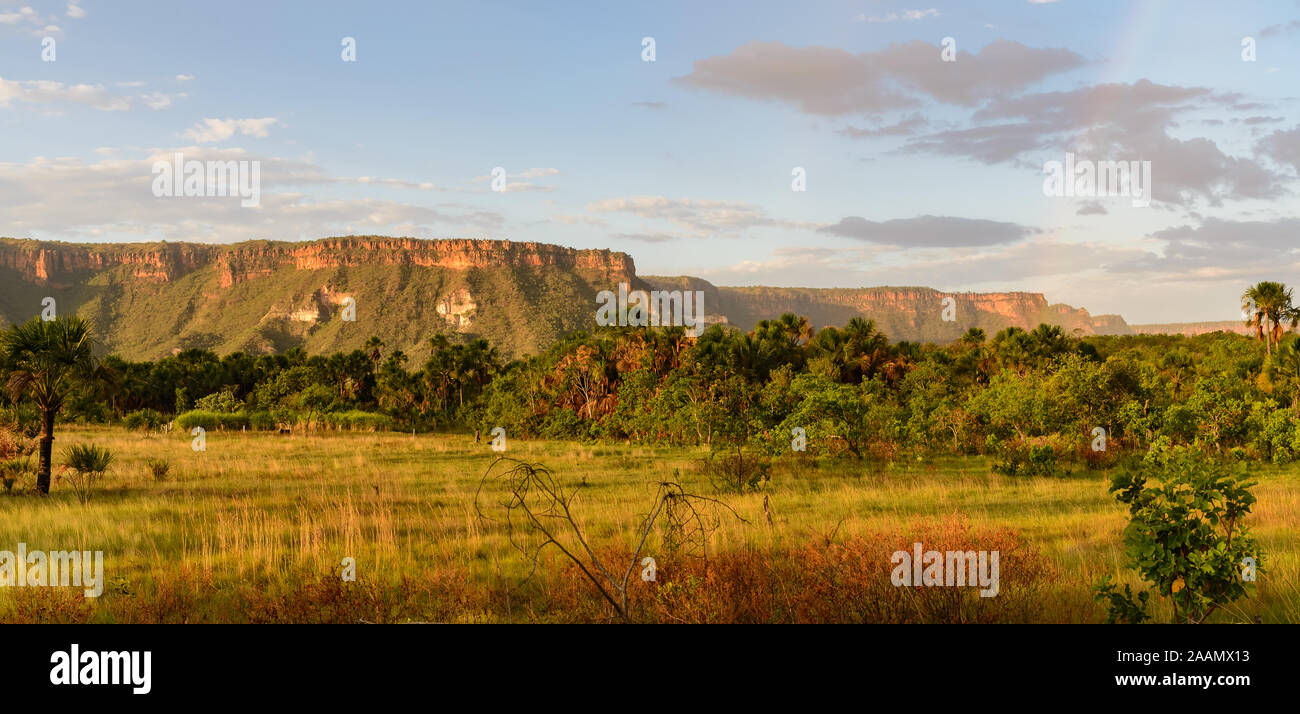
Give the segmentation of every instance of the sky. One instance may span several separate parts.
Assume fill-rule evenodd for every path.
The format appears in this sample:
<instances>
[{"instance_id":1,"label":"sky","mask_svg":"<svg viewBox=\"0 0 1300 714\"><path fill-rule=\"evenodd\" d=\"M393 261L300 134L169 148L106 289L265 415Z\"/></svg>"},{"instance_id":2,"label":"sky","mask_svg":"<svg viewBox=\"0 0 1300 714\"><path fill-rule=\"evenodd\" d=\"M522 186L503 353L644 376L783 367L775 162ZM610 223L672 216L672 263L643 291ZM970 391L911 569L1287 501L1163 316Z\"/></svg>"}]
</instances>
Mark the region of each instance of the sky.
<instances>
[{"instance_id":1,"label":"sky","mask_svg":"<svg viewBox=\"0 0 1300 714\"><path fill-rule=\"evenodd\" d=\"M721 285L841 287L921 285L945 291L1027 291L1137 323L1237 319L1243 288L1264 279L1297 284L1300 261L1300 2L1149 1L828 2L185 2L0 0L0 236L83 242L298 240L353 234L530 241L627 252L642 275L694 275ZM156 196L156 161L256 161L261 198ZM1051 161L1065 165L1068 153L1076 160L1150 166L1149 206L1100 184L1050 196Z\"/></svg>"}]
</instances>

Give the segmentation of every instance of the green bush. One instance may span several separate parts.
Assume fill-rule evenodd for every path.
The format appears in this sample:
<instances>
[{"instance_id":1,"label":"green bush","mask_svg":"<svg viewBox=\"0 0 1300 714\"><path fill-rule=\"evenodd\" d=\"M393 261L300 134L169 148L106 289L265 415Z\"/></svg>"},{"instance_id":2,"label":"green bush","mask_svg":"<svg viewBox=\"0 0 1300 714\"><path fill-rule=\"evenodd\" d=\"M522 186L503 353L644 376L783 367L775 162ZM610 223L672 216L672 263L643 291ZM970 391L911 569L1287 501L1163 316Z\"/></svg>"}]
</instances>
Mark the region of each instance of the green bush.
<instances>
[{"instance_id":1,"label":"green bush","mask_svg":"<svg viewBox=\"0 0 1300 714\"><path fill-rule=\"evenodd\" d=\"M210 394L197 400L194 405L195 410L225 413L234 413L242 410L244 404L235 397L233 388L228 388L221 391Z\"/></svg>"},{"instance_id":2,"label":"green bush","mask_svg":"<svg viewBox=\"0 0 1300 714\"><path fill-rule=\"evenodd\" d=\"M200 427L206 430L215 430L219 428L220 424L220 415L214 412L201 411L196 410L192 411L188 411L177 416L175 420L176 428L188 433L195 427Z\"/></svg>"},{"instance_id":3,"label":"green bush","mask_svg":"<svg viewBox=\"0 0 1300 714\"><path fill-rule=\"evenodd\" d=\"M249 415L243 412L226 413L201 410L191 410L178 416L175 421L177 428L189 433L194 427L200 427L209 431L222 429L233 430L249 427Z\"/></svg>"},{"instance_id":4,"label":"green bush","mask_svg":"<svg viewBox=\"0 0 1300 714\"><path fill-rule=\"evenodd\" d=\"M1197 624L1248 593L1257 572L1263 572L1261 552L1243 522L1256 500L1250 490L1254 483L1244 480L1244 473L1232 473L1224 466L1187 447L1170 447L1168 437L1159 437L1138 469L1125 469L1114 476L1110 490L1118 501L1130 507L1130 521L1123 534L1129 563L1159 596L1171 600L1175 623ZM1098 600L1107 605L1111 619L1138 622L1146 618L1147 592L1134 599L1128 589L1122 594L1105 579L1094 588ZM1158 486L1149 485L1149 479L1159 480Z\"/></svg>"},{"instance_id":5,"label":"green bush","mask_svg":"<svg viewBox=\"0 0 1300 714\"><path fill-rule=\"evenodd\" d=\"M990 434L986 441L986 445L994 456L993 471L1009 476L1053 476L1061 473L1058 463L1060 451L1044 437L1031 440L1000 440Z\"/></svg>"},{"instance_id":6,"label":"green bush","mask_svg":"<svg viewBox=\"0 0 1300 714\"><path fill-rule=\"evenodd\" d=\"M248 413L248 425L250 429L267 431L272 430L276 430L278 427L277 421L272 413L265 411L257 411Z\"/></svg>"},{"instance_id":7,"label":"green bush","mask_svg":"<svg viewBox=\"0 0 1300 714\"><path fill-rule=\"evenodd\" d=\"M221 414L220 424L222 429L246 429L249 425L249 418L247 413L241 412L225 413Z\"/></svg>"},{"instance_id":8,"label":"green bush","mask_svg":"<svg viewBox=\"0 0 1300 714\"><path fill-rule=\"evenodd\" d=\"M387 415L357 410L342 412L326 413L320 418L324 423L335 428L359 431L378 431L391 429L394 420Z\"/></svg>"},{"instance_id":9,"label":"green bush","mask_svg":"<svg viewBox=\"0 0 1300 714\"><path fill-rule=\"evenodd\" d=\"M123 417L123 421L126 428L130 430L149 430L156 429L166 423L167 419L160 413L151 409L142 409L128 413Z\"/></svg>"}]
</instances>

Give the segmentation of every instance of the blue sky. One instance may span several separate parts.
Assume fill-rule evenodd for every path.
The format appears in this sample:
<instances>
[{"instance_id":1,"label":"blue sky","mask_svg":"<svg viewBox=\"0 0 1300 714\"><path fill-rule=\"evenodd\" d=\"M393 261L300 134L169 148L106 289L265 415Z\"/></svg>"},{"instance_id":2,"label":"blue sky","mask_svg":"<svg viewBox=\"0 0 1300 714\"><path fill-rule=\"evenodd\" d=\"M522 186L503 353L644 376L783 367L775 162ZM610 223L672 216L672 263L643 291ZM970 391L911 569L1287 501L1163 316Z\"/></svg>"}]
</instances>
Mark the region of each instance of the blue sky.
<instances>
[{"instance_id":1,"label":"blue sky","mask_svg":"<svg viewBox=\"0 0 1300 714\"><path fill-rule=\"evenodd\" d=\"M489 237L628 251L642 274L691 274L725 285L927 285L943 290L1024 290L1137 322L1232 319L1244 285L1266 278L1298 283L1300 128L1295 76L1300 67L1300 3L1126 2L688 2L634 3L37 2L0 0L0 235L78 241L305 239L353 233L442 237ZM176 200L151 194L152 162L178 151L190 158L260 160L264 201L254 209L224 197ZM1154 201L1134 209L1127 199L1044 196L1043 166L1069 152L1094 160L1152 161ZM511 177L502 193L485 180L497 166ZM356 38L357 62L340 59L343 37ZM956 62L941 61L944 37L955 40ZM655 38L655 62L642 61L643 37ZM806 191L792 191L793 168L806 172ZM45 37L55 40L55 61L41 57ZM1243 38L1254 42L1255 61L1243 60Z\"/></svg>"}]
</instances>

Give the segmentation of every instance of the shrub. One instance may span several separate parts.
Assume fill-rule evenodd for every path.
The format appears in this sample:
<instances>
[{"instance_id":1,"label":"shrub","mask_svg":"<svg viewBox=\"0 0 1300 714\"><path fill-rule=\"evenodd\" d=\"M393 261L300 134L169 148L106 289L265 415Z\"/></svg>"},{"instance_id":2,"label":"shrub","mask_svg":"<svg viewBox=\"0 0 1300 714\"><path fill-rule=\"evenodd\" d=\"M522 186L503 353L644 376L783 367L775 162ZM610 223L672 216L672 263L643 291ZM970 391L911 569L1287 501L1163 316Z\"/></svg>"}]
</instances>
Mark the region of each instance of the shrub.
<instances>
[{"instance_id":1,"label":"shrub","mask_svg":"<svg viewBox=\"0 0 1300 714\"><path fill-rule=\"evenodd\" d=\"M169 470L169 462L164 459L157 459L151 458L146 461L146 467L150 472L155 482L161 482L166 480Z\"/></svg>"},{"instance_id":2,"label":"shrub","mask_svg":"<svg viewBox=\"0 0 1300 714\"><path fill-rule=\"evenodd\" d=\"M220 413L220 417L219 421L221 429L243 429L248 427L249 423L249 419L247 414L243 412L235 412L233 413Z\"/></svg>"},{"instance_id":3,"label":"shrub","mask_svg":"<svg viewBox=\"0 0 1300 714\"><path fill-rule=\"evenodd\" d=\"M1093 450L1090 443L1083 447L1079 452L1079 459L1089 470L1104 470L1112 467L1117 463L1119 456L1118 450L1112 449Z\"/></svg>"},{"instance_id":4,"label":"shrub","mask_svg":"<svg viewBox=\"0 0 1300 714\"><path fill-rule=\"evenodd\" d=\"M248 425L250 429L269 431L277 430L278 426L277 421L271 413L267 411L256 411L248 413Z\"/></svg>"},{"instance_id":5,"label":"shrub","mask_svg":"<svg viewBox=\"0 0 1300 714\"><path fill-rule=\"evenodd\" d=\"M355 410L323 414L322 421L327 424L336 428L361 431L375 431L391 429L394 420L387 415Z\"/></svg>"},{"instance_id":6,"label":"shrub","mask_svg":"<svg viewBox=\"0 0 1300 714\"><path fill-rule=\"evenodd\" d=\"M64 451L65 465L73 471L69 478L80 501L84 504L91 498L95 481L103 477L111 465L113 458L110 450L90 445L75 445Z\"/></svg>"},{"instance_id":7,"label":"shrub","mask_svg":"<svg viewBox=\"0 0 1300 714\"><path fill-rule=\"evenodd\" d=\"M1049 476L1058 475L1062 472L1058 467L1059 454L1062 453L1052 439L1046 437L1012 440L1001 440L990 434L985 442L995 457L993 470L1008 476Z\"/></svg>"},{"instance_id":8,"label":"shrub","mask_svg":"<svg viewBox=\"0 0 1300 714\"><path fill-rule=\"evenodd\" d=\"M11 493L15 484L26 474L34 472L31 461L39 446L36 439L26 436L15 428L0 426L0 482L7 493Z\"/></svg>"},{"instance_id":9,"label":"shrub","mask_svg":"<svg viewBox=\"0 0 1300 714\"><path fill-rule=\"evenodd\" d=\"M175 422L176 427L184 432L188 432L195 427L200 427L206 430L215 430L219 428L220 424L220 415L214 412L194 410L185 412L176 417Z\"/></svg>"},{"instance_id":10,"label":"shrub","mask_svg":"<svg viewBox=\"0 0 1300 714\"><path fill-rule=\"evenodd\" d=\"M582 438L587 428L582 419L573 411L569 409L558 409L551 412L546 418L540 429L540 436L547 439L567 439Z\"/></svg>"},{"instance_id":11,"label":"shrub","mask_svg":"<svg viewBox=\"0 0 1300 714\"><path fill-rule=\"evenodd\" d=\"M1255 563L1254 572L1262 572L1260 552L1243 522L1256 500L1250 489L1255 484L1187 447L1170 447L1168 437L1159 437L1139 468L1123 470L1114 476L1110 490L1119 502L1130 505L1130 521L1123 534L1131 567L1173 606L1174 622L1193 624L1204 622L1215 611L1246 595L1253 584L1242 572L1247 562ZM1122 595L1105 579L1094 588L1097 599L1107 604L1111 619L1135 622L1145 618L1146 592L1135 602L1128 591ZM1152 477L1161 479L1158 487L1148 484Z\"/></svg>"},{"instance_id":12,"label":"shrub","mask_svg":"<svg viewBox=\"0 0 1300 714\"><path fill-rule=\"evenodd\" d=\"M708 457L701 460L700 469L708 478L715 490L721 493L742 493L760 490L770 481L771 463L770 457L748 452L742 447L737 445L732 448L718 447L711 451Z\"/></svg>"},{"instance_id":13,"label":"shrub","mask_svg":"<svg viewBox=\"0 0 1300 714\"><path fill-rule=\"evenodd\" d=\"M15 459L1 462L0 463L0 481L6 493L12 493L15 484L21 476L29 470L28 464L22 460Z\"/></svg>"},{"instance_id":14,"label":"shrub","mask_svg":"<svg viewBox=\"0 0 1300 714\"><path fill-rule=\"evenodd\" d=\"M243 412L217 412L202 410L191 410L178 416L175 422L178 429L188 432L195 427L201 427L206 430L229 429L239 429L249 426L249 415Z\"/></svg>"},{"instance_id":15,"label":"shrub","mask_svg":"<svg viewBox=\"0 0 1300 714\"><path fill-rule=\"evenodd\" d=\"M709 556L708 560L663 558L656 581L636 590L635 612L639 621L703 623L984 623L1032 621L1045 618L1043 603L1060 573L1020 533L1007 529L991 529L973 526L959 518L940 520L920 520L910 523L904 532L868 532L834 541L820 537L804 545L730 549ZM893 552L910 552L917 541L927 550L950 551L988 550L1000 552L999 596L981 598L976 587L909 587L892 584ZM563 585L547 591L562 597ZM581 573L567 572L570 581Z\"/></svg>"},{"instance_id":16,"label":"shrub","mask_svg":"<svg viewBox=\"0 0 1300 714\"><path fill-rule=\"evenodd\" d=\"M29 401L23 401L15 405L0 407L0 427L12 434L24 437L34 438L39 435L41 427L39 410Z\"/></svg>"},{"instance_id":17,"label":"shrub","mask_svg":"<svg viewBox=\"0 0 1300 714\"><path fill-rule=\"evenodd\" d=\"M235 397L233 387L225 389L208 395L196 401L194 405L195 410L207 411L223 413L232 413L242 410L243 403Z\"/></svg>"},{"instance_id":18,"label":"shrub","mask_svg":"<svg viewBox=\"0 0 1300 714\"><path fill-rule=\"evenodd\" d=\"M152 409L142 409L125 414L123 418L124 426L129 430L149 430L156 429L163 425L167 420L162 414Z\"/></svg>"}]
</instances>

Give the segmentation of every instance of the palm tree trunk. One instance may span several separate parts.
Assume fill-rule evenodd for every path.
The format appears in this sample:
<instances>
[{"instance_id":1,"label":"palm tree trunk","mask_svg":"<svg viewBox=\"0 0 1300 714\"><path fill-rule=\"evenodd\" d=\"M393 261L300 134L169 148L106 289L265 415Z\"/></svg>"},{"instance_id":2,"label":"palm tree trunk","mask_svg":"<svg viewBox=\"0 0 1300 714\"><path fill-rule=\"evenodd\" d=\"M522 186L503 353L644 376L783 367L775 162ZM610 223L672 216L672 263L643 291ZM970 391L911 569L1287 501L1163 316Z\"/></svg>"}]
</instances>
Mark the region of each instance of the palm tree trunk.
<instances>
[{"instance_id":1,"label":"palm tree trunk","mask_svg":"<svg viewBox=\"0 0 1300 714\"><path fill-rule=\"evenodd\" d=\"M47 409L42 411L42 433L39 442L39 462L37 480L37 490L42 495L48 495L51 483L52 449L55 412Z\"/></svg>"}]
</instances>

